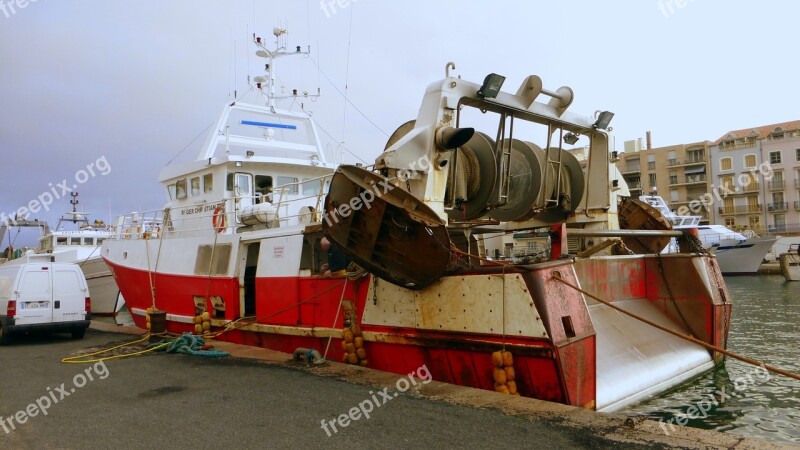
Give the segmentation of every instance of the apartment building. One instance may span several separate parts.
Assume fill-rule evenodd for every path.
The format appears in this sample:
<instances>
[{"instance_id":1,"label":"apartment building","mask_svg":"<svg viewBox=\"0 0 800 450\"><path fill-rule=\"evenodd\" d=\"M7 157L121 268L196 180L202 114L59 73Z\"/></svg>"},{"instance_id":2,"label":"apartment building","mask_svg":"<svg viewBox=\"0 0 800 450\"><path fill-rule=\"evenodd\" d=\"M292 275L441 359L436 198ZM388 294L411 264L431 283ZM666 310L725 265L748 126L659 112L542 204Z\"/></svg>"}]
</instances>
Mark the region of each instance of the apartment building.
<instances>
[{"instance_id":1,"label":"apartment building","mask_svg":"<svg viewBox=\"0 0 800 450\"><path fill-rule=\"evenodd\" d=\"M655 148L652 149L650 135L648 131L647 146L642 148L641 140L625 142L625 150L616 164L627 184L633 198L648 194L655 188L658 194L663 197L670 207L676 210L683 206L689 206L692 201L698 200L709 191L709 164L708 159L710 142L706 141ZM694 209L690 214L702 216L706 222L711 218L710 208L700 207Z\"/></svg>"},{"instance_id":2,"label":"apartment building","mask_svg":"<svg viewBox=\"0 0 800 450\"><path fill-rule=\"evenodd\" d=\"M798 219L800 179L800 121L782 123L727 132L710 147L711 189L719 193L712 217L713 222L723 224L732 229L750 229L760 233L767 231L787 232L787 223L800 223Z\"/></svg>"},{"instance_id":3,"label":"apartment building","mask_svg":"<svg viewBox=\"0 0 800 450\"><path fill-rule=\"evenodd\" d=\"M772 172L772 178L765 183L766 222L768 231L781 233L790 232L800 232L800 121L777 125L772 129L762 141L761 149L763 161L767 162Z\"/></svg>"}]
</instances>

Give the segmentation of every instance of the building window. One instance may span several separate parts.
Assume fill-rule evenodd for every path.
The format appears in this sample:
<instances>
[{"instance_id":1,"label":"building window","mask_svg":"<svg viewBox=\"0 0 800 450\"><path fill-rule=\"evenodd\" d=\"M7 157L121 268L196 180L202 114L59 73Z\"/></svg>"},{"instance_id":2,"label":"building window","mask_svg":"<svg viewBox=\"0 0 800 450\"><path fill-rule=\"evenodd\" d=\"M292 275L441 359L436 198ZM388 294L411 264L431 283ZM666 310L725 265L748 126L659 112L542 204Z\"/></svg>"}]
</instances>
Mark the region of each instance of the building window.
<instances>
[{"instance_id":1,"label":"building window","mask_svg":"<svg viewBox=\"0 0 800 450\"><path fill-rule=\"evenodd\" d=\"M650 187L651 189L656 187L656 174L652 173L654 174L649 174L649 179Z\"/></svg>"},{"instance_id":2,"label":"building window","mask_svg":"<svg viewBox=\"0 0 800 450\"><path fill-rule=\"evenodd\" d=\"M780 164L781 162L781 152L779 151L773 151L775 152L770 152L770 163L773 164Z\"/></svg>"},{"instance_id":3,"label":"building window","mask_svg":"<svg viewBox=\"0 0 800 450\"><path fill-rule=\"evenodd\" d=\"M797 149L796 150L796 161L800 161L800 148L799 148Z\"/></svg>"},{"instance_id":4,"label":"building window","mask_svg":"<svg viewBox=\"0 0 800 450\"><path fill-rule=\"evenodd\" d=\"M672 189L670 192L670 200L671 202L675 202L679 201L679 191L676 189Z\"/></svg>"},{"instance_id":5,"label":"building window","mask_svg":"<svg viewBox=\"0 0 800 450\"><path fill-rule=\"evenodd\" d=\"M745 167L749 168L757 166L756 165L756 155L751 154L745 156L744 161Z\"/></svg>"},{"instance_id":6,"label":"building window","mask_svg":"<svg viewBox=\"0 0 800 450\"><path fill-rule=\"evenodd\" d=\"M720 166L722 171L731 170L732 168L732 158L727 157L729 158L722 158L720 161ZM800 155L800 148L799 151L798 155Z\"/></svg>"},{"instance_id":7,"label":"building window","mask_svg":"<svg viewBox=\"0 0 800 450\"><path fill-rule=\"evenodd\" d=\"M734 190L734 186L733 177L723 177L721 181L721 185L722 185L724 189L732 191Z\"/></svg>"},{"instance_id":8,"label":"building window","mask_svg":"<svg viewBox=\"0 0 800 450\"><path fill-rule=\"evenodd\" d=\"M735 227L735 218L731 217L727 217L729 218L725 218L725 226L732 229Z\"/></svg>"}]
</instances>

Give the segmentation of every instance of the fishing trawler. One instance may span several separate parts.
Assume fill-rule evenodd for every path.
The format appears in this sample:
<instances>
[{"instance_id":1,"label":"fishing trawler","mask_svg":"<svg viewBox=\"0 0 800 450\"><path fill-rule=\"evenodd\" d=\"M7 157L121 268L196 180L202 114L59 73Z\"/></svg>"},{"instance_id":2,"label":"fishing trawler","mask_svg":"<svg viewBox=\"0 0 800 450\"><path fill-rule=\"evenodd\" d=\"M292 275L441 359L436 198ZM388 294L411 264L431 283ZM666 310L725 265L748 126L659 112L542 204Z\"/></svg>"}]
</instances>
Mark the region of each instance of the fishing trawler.
<instances>
[{"instance_id":1,"label":"fishing trawler","mask_svg":"<svg viewBox=\"0 0 800 450\"><path fill-rule=\"evenodd\" d=\"M637 255L622 240L632 238L651 249L682 232L619 230L617 195L629 195L625 184L612 181L608 134L611 112L589 117L567 111L574 97L571 88L544 89L540 77L529 75L514 94L502 91L503 77L492 73L480 84L451 75L456 66L448 62L444 79L427 86L417 118L396 129L372 168L333 165L326 159L311 116L276 108L273 84L276 58L293 53L280 44L283 30L276 30L277 50L270 50L257 38L258 55L267 59L266 86L256 85L266 104L227 104L208 141L194 162L166 167L159 178L170 201L163 209L124 216L115 224L115 237L104 242L102 256L112 269L136 325L146 327L151 307L165 311L168 332L198 332L197 317L207 313L215 338L293 353L297 348L315 349L328 358L404 375L425 363L436 380L611 412L661 392L714 367L724 355L656 329L615 309L623 309L718 347L725 347L732 304L714 257L703 253L660 254L656 249ZM494 236L543 229L551 245L545 257L524 263L494 260L486 245ZM590 154L587 174L561 145L584 137L589 140ZM324 270L334 250L353 262L343 277ZM569 235L589 239L590 247L579 257L565 252ZM469 126L493 122L495 139ZM323 236L333 243L332 250L322 250Z\"/></svg>"},{"instance_id":2,"label":"fishing trawler","mask_svg":"<svg viewBox=\"0 0 800 450\"><path fill-rule=\"evenodd\" d=\"M72 192L70 203L72 207L72 211L61 217L55 229L45 232L39 240L39 247L36 253L48 253L53 254L57 262L69 262L78 264L81 268L87 281L92 296L91 313L98 316L114 316L124 308L124 300L120 294L116 283L108 266L103 260L100 253L103 241L113 235L104 222L98 220L90 222L87 213L78 211L79 200L77 192ZM76 227L76 229L66 229L66 227Z\"/></svg>"}]
</instances>

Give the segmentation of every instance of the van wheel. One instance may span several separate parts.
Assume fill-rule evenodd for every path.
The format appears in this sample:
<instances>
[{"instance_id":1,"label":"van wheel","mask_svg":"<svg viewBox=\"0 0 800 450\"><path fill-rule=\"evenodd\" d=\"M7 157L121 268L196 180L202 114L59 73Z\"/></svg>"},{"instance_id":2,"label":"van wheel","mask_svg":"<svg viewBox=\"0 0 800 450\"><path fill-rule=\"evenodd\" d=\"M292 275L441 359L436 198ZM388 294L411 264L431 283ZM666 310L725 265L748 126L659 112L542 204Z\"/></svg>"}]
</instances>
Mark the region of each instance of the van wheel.
<instances>
[{"instance_id":1,"label":"van wheel","mask_svg":"<svg viewBox=\"0 0 800 450\"><path fill-rule=\"evenodd\" d=\"M75 339L80 339L84 338L86 330L85 328L80 328L82 329L76 329L71 332L72 338Z\"/></svg>"}]
</instances>

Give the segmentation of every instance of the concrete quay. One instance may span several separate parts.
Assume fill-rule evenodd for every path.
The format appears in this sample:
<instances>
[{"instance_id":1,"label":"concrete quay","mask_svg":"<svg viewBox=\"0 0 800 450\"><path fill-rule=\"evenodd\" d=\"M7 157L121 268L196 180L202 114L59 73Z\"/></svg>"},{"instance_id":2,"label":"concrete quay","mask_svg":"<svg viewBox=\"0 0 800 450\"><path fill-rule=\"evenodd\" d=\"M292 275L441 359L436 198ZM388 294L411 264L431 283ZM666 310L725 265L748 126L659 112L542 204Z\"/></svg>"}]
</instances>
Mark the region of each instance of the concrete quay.
<instances>
[{"instance_id":1,"label":"concrete quay","mask_svg":"<svg viewBox=\"0 0 800 450\"><path fill-rule=\"evenodd\" d=\"M5 448L81 448L103 446L125 449L152 448L376 448L418 447L443 448L641 448L734 449L795 448L765 441L697 429L678 427L667 436L657 422L612 414L604 414L573 407L419 379L402 393L399 381L408 377L332 362L317 366L294 362L289 354L211 340L217 349L230 352L231 357L218 359L174 354L155 353L88 364L63 364L61 358L133 340L144 330L95 322L83 340L74 340L64 335L20 336L0 350L0 364L7 389L0 390L0 447Z\"/></svg>"}]
</instances>

